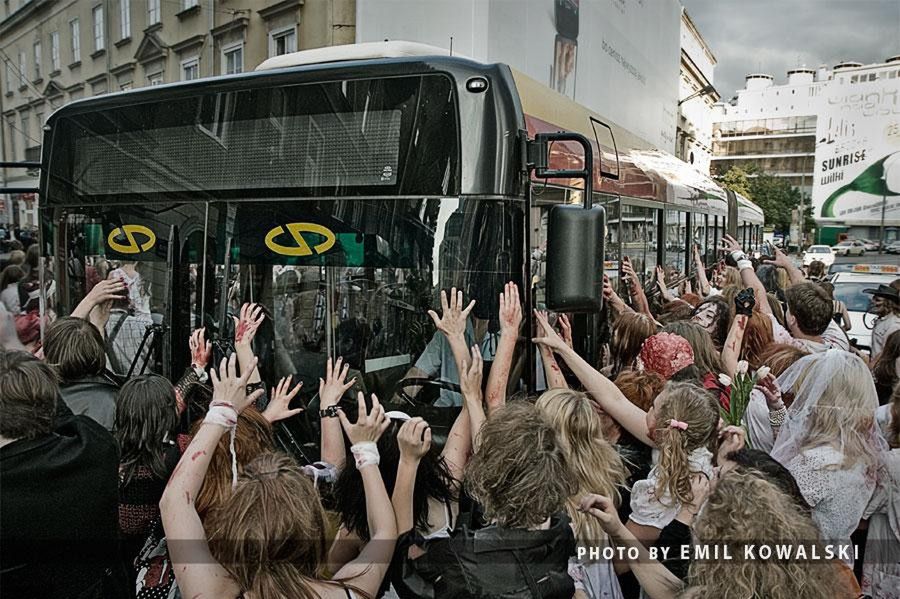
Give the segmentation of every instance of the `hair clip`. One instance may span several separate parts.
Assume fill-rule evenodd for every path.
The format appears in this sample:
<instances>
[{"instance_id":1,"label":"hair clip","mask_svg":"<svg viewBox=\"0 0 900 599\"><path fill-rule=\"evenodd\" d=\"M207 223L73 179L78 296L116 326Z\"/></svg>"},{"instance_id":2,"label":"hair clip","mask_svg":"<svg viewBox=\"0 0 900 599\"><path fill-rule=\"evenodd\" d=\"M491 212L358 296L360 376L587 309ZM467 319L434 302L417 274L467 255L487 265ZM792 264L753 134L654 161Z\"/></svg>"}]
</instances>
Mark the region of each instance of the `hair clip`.
<instances>
[{"instance_id":1,"label":"hair clip","mask_svg":"<svg viewBox=\"0 0 900 599\"><path fill-rule=\"evenodd\" d=\"M671 419L668 426L671 428L678 429L683 431L687 430L688 426L686 422L675 420L677 419Z\"/></svg>"}]
</instances>

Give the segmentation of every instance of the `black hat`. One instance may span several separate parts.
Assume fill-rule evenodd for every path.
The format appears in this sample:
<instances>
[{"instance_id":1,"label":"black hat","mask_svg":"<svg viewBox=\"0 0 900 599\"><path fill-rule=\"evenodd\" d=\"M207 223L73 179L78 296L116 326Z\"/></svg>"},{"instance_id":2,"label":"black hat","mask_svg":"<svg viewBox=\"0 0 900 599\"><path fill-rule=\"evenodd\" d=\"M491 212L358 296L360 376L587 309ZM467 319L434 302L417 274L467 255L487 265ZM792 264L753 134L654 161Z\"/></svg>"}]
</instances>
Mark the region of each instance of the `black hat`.
<instances>
[{"instance_id":1,"label":"black hat","mask_svg":"<svg viewBox=\"0 0 900 599\"><path fill-rule=\"evenodd\" d=\"M882 284L876 289L864 289L862 292L872 294L875 296L881 297L892 300L896 302L900 302L900 291L892 286Z\"/></svg>"}]
</instances>

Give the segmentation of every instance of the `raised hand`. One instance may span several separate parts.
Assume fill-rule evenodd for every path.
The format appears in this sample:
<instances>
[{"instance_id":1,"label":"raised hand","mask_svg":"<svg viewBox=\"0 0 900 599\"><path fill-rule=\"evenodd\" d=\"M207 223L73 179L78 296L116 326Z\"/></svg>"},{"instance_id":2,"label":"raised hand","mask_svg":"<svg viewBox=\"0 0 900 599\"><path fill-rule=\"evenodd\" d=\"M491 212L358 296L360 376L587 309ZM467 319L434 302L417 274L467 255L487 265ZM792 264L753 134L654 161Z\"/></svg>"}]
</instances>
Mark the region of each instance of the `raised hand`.
<instances>
[{"instance_id":1,"label":"raised hand","mask_svg":"<svg viewBox=\"0 0 900 599\"><path fill-rule=\"evenodd\" d=\"M240 314L240 318L232 316L235 328L235 346L250 346L259 327L265 319L262 306L255 304L246 303L241 307Z\"/></svg>"},{"instance_id":2,"label":"raised hand","mask_svg":"<svg viewBox=\"0 0 900 599\"><path fill-rule=\"evenodd\" d=\"M723 235L721 242L723 247L720 249L729 254L736 251L739 252L744 252L739 242L729 235Z\"/></svg>"},{"instance_id":3,"label":"raised hand","mask_svg":"<svg viewBox=\"0 0 900 599\"><path fill-rule=\"evenodd\" d=\"M212 404L217 402L230 404L237 413L241 413L244 409L253 403L265 392L261 389L248 395L246 391L246 385L257 364L257 359L253 358L250 368L246 369L241 376L237 376L236 355L232 354L229 358L223 358L217 371L214 367L210 373L213 386Z\"/></svg>"},{"instance_id":4,"label":"raised hand","mask_svg":"<svg viewBox=\"0 0 900 599\"><path fill-rule=\"evenodd\" d=\"M126 283L121 279L117 278L99 281L87 295L85 299L89 301L93 306L107 301L125 299L128 294Z\"/></svg>"},{"instance_id":5,"label":"raised hand","mask_svg":"<svg viewBox=\"0 0 900 599\"><path fill-rule=\"evenodd\" d=\"M717 459L720 466L727 460L727 456L732 452L742 449L746 446L746 432L744 428L740 426L728 425L718 432L719 445L717 455Z\"/></svg>"},{"instance_id":6,"label":"raised hand","mask_svg":"<svg viewBox=\"0 0 900 599\"><path fill-rule=\"evenodd\" d=\"M415 417L405 422L398 431L397 437L400 453L400 459L405 461L416 462L420 461L422 457L426 455L430 449L432 441L432 433L429 425L425 420L420 417Z\"/></svg>"},{"instance_id":7,"label":"raised hand","mask_svg":"<svg viewBox=\"0 0 900 599\"><path fill-rule=\"evenodd\" d=\"M262 414L270 424L296 415L304 411L304 408L289 409L290 402L296 397L302 387L303 383L301 382L291 389L292 374L280 380L268 405Z\"/></svg>"},{"instance_id":8,"label":"raised hand","mask_svg":"<svg viewBox=\"0 0 900 599\"><path fill-rule=\"evenodd\" d=\"M782 392L778 385L776 377L772 373L768 373L767 375L757 382L757 386L765 397L768 406L770 410L778 410L784 407Z\"/></svg>"},{"instance_id":9,"label":"raised hand","mask_svg":"<svg viewBox=\"0 0 900 599\"><path fill-rule=\"evenodd\" d=\"M475 304L475 300L471 300L467 307L463 308L463 292L454 288L451 289L449 300L446 292L442 290L441 295L442 314L440 317L432 309L427 312L434 322L437 329L444 333L447 337L456 336L463 336L466 329L466 323L468 316Z\"/></svg>"},{"instance_id":10,"label":"raised hand","mask_svg":"<svg viewBox=\"0 0 900 599\"><path fill-rule=\"evenodd\" d=\"M342 409L337 412L346 435L353 445L368 442L376 442L390 425L390 421L385 415L384 409L375 395L371 394L372 404L372 411L367 411L363 393L359 392L357 397L358 405L357 422L351 423Z\"/></svg>"},{"instance_id":11,"label":"raised hand","mask_svg":"<svg viewBox=\"0 0 900 599\"><path fill-rule=\"evenodd\" d=\"M482 388L483 372L483 360L478 345L473 345L471 349L471 360L463 362L460 377L460 383L462 395L467 402L473 402L481 404L483 396Z\"/></svg>"},{"instance_id":12,"label":"raised hand","mask_svg":"<svg viewBox=\"0 0 900 599\"><path fill-rule=\"evenodd\" d=\"M512 282L508 282L499 297L499 315L501 334L518 336L519 329L521 324L523 315L519 297L519 293L517 285ZM474 299L470 305L474 307Z\"/></svg>"},{"instance_id":13,"label":"raised hand","mask_svg":"<svg viewBox=\"0 0 900 599\"><path fill-rule=\"evenodd\" d=\"M633 288L639 285L639 280L637 275L633 268L629 258L626 255L622 260L622 269L625 280L629 286Z\"/></svg>"},{"instance_id":14,"label":"raised hand","mask_svg":"<svg viewBox=\"0 0 900 599\"><path fill-rule=\"evenodd\" d=\"M321 410L338 404L342 396L357 382L355 377L345 383L345 380L349 370L349 364L344 364L340 356L333 365L332 360L329 356L326 366L326 375L325 379L319 378L319 398Z\"/></svg>"},{"instance_id":15,"label":"raised hand","mask_svg":"<svg viewBox=\"0 0 900 599\"><path fill-rule=\"evenodd\" d=\"M773 246L774 251L775 255L774 258L767 258L762 261L765 263L773 264L777 266L784 268L789 268L793 266L793 264L788 256L778 248Z\"/></svg>"},{"instance_id":16,"label":"raised hand","mask_svg":"<svg viewBox=\"0 0 900 599\"><path fill-rule=\"evenodd\" d=\"M566 350L568 347L566 343L553 328L549 323L546 313L536 310L534 312L540 329L539 336L532 339L532 342L546 347L552 351L559 352Z\"/></svg>"},{"instance_id":17,"label":"raised hand","mask_svg":"<svg viewBox=\"0 0 900 599\"><path fill-rule=\"evenodd\" d=\"M211 356L211 343L205 339L205 327L196 330L192 332L189 338L189 346L191 354L191 362L192 366L205 369Z\"/></svg>"},{"instance_id":18,"label":"raised hand","mask_svg":"<svg viewBox=\"0 0 900 599\"><path fill-rule=\"evenodd\" d=\"M625 528L619 517L614 502L610 499L601 495L595 494L588 494L581 498L578 507L579 511L590 515L596 518L605 532L614 537Z\"/></svg>"},{"instance_id":19,"label":"raised hand","mask_svg":"<svg viewBox=\"0 0 900 599\"><path fill-rule=\"evenodd\" d=\"M574 348L572 330L570 322L566 314L562 313L559 315L558 322L560 326L560 330L561 336L566 344L570 348Z\"/></svg>"}]
</instances>

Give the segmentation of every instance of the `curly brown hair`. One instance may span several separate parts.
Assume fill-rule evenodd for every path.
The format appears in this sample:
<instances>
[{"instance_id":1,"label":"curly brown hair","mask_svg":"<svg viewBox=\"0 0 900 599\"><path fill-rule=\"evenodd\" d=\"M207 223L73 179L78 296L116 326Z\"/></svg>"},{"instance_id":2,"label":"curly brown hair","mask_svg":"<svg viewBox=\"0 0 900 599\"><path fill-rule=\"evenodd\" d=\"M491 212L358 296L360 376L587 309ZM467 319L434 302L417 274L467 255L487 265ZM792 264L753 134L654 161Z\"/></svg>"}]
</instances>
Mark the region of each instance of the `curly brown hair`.
<instances>
[{"instance_id":1,"label":"curly brown hair","mask_svg":"<svg viewBox=\"0 0 900 599\"><path fill-rule=\"evenodd\" d=\"M741 358L748 361L751 370L757 370L763 363L761 356L774 342L773 326L770 317L758 310L754 309L746 324L741 351Z\"/></svg>"},{"instance_id":2,"label":"curly brown hair","mask_svg":"<svg viewBox=\"0 0 900 599\"><path fill-rule=\"evenodd\" d=\"M748 597L764 597L768 599L819 599L823 597L850 597L839 576L837 566L832 561L822 560L744 559L744 547L748 545L781 544L792 546L816 544L820 555L825 555L825 550L817 527L810 517L801 513L792 499L757 471L732 470L721 476L702 510L694 520L692 530L698 544L726 545L735 560L694 560L689 568L688 588L682 596L697 599L744 599Z\"/></svg>"},{"instance_id":3,"label":"curly brown hair","mask_svg":"<svg viewBox=\"0 0 900 599\"><path fill-rule=\"evenodd\" d=\"M553 514L565 511L568 499L578 491L577 479L567 460L564 450L553 427L533 403L526 401L513 401L497 411L482 427L480 448L469 463L465 477L465 485L470 495L483 506L486 518L504 527L528 529L541 525Z\"/></svg>"},{"instance_id":4,"label":"curly brown hair","mask_svg":"<svg viewBox=\"0 0 900 599\"><path fill-rule=\"evenodd\" d=\"M613 358L613 376L626 369L632 368L645 340L657 332L657 327L653 319L644 314L632 312L627 312L622 314L614 321L612 338L610 342L610 354Z\"/></svg>"}]
</instances>

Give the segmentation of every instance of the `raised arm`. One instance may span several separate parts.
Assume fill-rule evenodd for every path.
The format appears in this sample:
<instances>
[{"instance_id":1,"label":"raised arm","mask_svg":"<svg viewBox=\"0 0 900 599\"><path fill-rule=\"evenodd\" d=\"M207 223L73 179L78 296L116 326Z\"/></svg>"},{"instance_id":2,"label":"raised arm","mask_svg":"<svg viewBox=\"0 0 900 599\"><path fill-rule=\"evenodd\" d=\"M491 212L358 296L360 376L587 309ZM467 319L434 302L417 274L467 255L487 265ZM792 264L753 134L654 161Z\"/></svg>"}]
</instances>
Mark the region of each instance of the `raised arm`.
<instances>
[{"instance_id":1,"label":"raised arm","mask_svg":"<svg viewBox=\"0 0 900 599\"><path fill-rule=\"evenodd\" d=\"M632 308L625 303L622 299L614 290L607 275L603 274L603 295L605 300L613 311L619 314L627 312L635 312Z\"/></svg>"},{"instance_id":2,"label":"raised arm","mask_svg":"<svg viewBox=\"0 0 900 599\"><path fill-rule=\"evenodd\" d=\"M787 271L791 284L794 285L807 282L806 276L780 249L774 247L775 253L775 258L766 262L774 264L775 266L783 268Z\"/></svg>"},{"instance_id":3,"label":"raised arm","mask_svg":"<svg viewBox=\"0 0 900 599\"><path fill-rule=\"evenodd\" d=\"M684 588L682 581L658 561L651 557L647 549L626 527L619 518L614 502L608 498L590 493L581 499L579 510L597 519L616 546L627 549L622 554L626 559L628 565L637 578L641 588L651 599L675 599ZM637 555L636 559L629 559L627 555Z\"/></svg>"},{"instance_id":4,"label":"raised arm","mask_svg":"<svg viewBox=\"0 0 900 599\"><path fill-rule=\"evenodd\" d=\"M706 268L700 255L698 246L695 244L693 247L693 255L697 272L697 278L700 295L703 297L707 297L710 293L711 287L706 274Z\"/></svg>"},{"instance_id":5,"label":"raised arm","mask_svg":"<svg viewBox=\"0 0 900 599\"><path fill-rule=\"evenodd\" d=\"M625 255L622 259L622 268L624 275L625 281L628 287L631 298L637 310L652 317L648 301L642 285L639 278L634 270L629 258Z\"/></svg>"},{"instance_id":6,"label":"raised arm","mask_svg":"<svg viewBox=\"0 0 900 599\"><path fill-rule=\"evenodd\" d=\"M660 266L656 266L656 282L662 300L667 303L674 299L671 295L666 282L664 269Z\"/></svg>"},{"instance_id":7,"label":"raised arm","mask_svg":"<svg viewBox=\"0 0 900 599\"><path fill-rule=\"evenodd\" d=\"M768 301L765 288L757 276L749 259L743 251L739 243L732 237L728 235L724 235L722 241L724 250L729 253L736 263L741 276L742 281L745 286L753 289L756 303L761 313L768 314L772 313Z\"/></svg>"},{"instance_id":8,"label":"raised arm","mask_svg":"<svg viewBox=\"0 0 900 599\"><path fill-rule=\"evenodd\" d=\"M559 388L568 388L568 384L563 375L554 354L546 345L536 344L541 357L542 364L548 389ZM569 347L573 346L570 340L571 328L566 317L566 324L563 330L563 340ZM547 318L547 313L544 311L540 311L542 317ZM562 320L566 315L560 315L560 323L562 327Z\"/></svg>"},{"instance_id":9,"label":"raised arm","mask_svg":"<svg viewBox=\"0 0 900 599\"><path fill-rule=\"evenodd\" d=\"M646 422L646 413L627 399L616 386L615 384L596 370L572 349L568 347L540 313L535 312L543 336L535 338L533 342L544 345L562 357L588 392L597 402L601 408L637 439L650 446L655 446L649 437Z\"/></svg>"},{"instance_id":10,"label":"raised arm","mask_svg":"<svg viewBox=\"0 0 900 599\"><path fill-rule=\"evenodd\" d=\"M262 306L255 304L244 303L240 311L240 318L232 316L235 329L234 346L242 372L249 367L254 358L252 343L260 326L265 319ZM253 370L248 383L252 385L261 383L261 378L257 368Z\"/></svg>"},{"instance_id":11,"label":"raised arm","mask_svg":"<svg viewBox=\"0 0 900 599\"><path fill-rule=\"evenodd\" d=\"M203 423L180 460L169 481L160 501L160 509L173 569L181 593L187 597L207 596L214 597L236 596L240 589L227 572L211 555L205 531L194 503L202 485L213 454L222 435L236 426L239 413L255 401L260 391L247 395L245 390L249 375L249 370L237 377L236 356L221 362L218 375L212 370L213 396L210 409Z\"/></svg>"},{"instance_id":12,"label":"raised arm","mask_svg":"<svg viewBox=\"0 0 900 599\"><path fill-rule=\"evenodd\" d=\"M349 364L344 364L340 356L334 364L329 356L326 365L326 374L325 379L319 378L319 404L322 416L320 430L321 457L322 461L332 464L339 470L345 466L345 446L340 422L337 416L337 407L342 397L356 382L355 378L345 383L346 376L349 370Z\"/></svg>"},{"instance_id":13,"label":"raised arm","mask_svg":"<svg viewBox=\"0 0 900 599\"><path fill-rule=\"evenodd\" d=\"M735 298L736 315L733 320L721 355L726 374L734 379L735 373L742 349L742 343L747 323L752 313L755 302L753 289L745 289L737 294Z\"/></svg>"},{"instance_id":14,"label":"raised arm","mask_svg":"<svg viewBox=\"0 0 900 599\"><path fill-rule=\"evenodd\" d=\"M489 414L505 404L508 385L509 375L522 321L522 312L517 285L512 282L508 282L499 297L500 338L488 378L486 390L487 408Z\"/></svg>"},{"instance_id":15,"label":"raised arm","mask_svg":"<svg viewBox=\"0 0 900 599\"><path fill-rule=\"evenodd\" d=\"M415 481L419 464L421 460L428 452L431 446L432 436L430 427L424 419L417 417L405 422L398 431L397 439L400 452L397 475L391 500L396 518L398 534L402 534L412 529L414 525L413 505Z\"/></svg>"},{"instance_id":16,"label":"raised arm","mask_svg":"<svg viewBox=\"0 0 900 599\"><path fill-rule=\"evenodd\" d=\"M108 319L112 301L127 298L126 284L120 279L110 279L98 282L74 309L71 316L88 320L96 327L104 339L106 336L105 327Z\"/></svg>"},{"instance_id":17,"label":"raised arm","mask_svg":"<svg viewBox=\"0 0 900 599\"><path fill-rule=\"evenodd\" d=\"M480 432L486 418L483 406L482 392L483 362L479 347L476 343L471 350L471 359L462 364L460 370L460 380L465 407L461 415L468 414L470 434L472 438L473 453L478 451L480 443Z\"/></svg>"},{"instance_id":18,"label":"raised arm","mask_svg":"<svg viewBox=\"0 0 900 599\"><path fill-rule=\"evenodd\" d=\"M393 507L384 485L378 465L380 458L377 447L377 441L389 426L390 422L376 396L372 395L372 409L367 413L364 397L361 391L358 395L358 415L356 423L351 424L343 411L339 410L340 423L352 444L351 449L355 459L355 466L359 471L363 482L366 504L369 535L369 540L361 550L359 556L338 570L332 578L337 581L346 581L370 596L376 596L392 558L397 537L397 524Z\"/></svg>"},{"instance_id":19,"label":"raised arm","mask_svg":"<svg viewBox=\"0 0 900 599\"><path fill-rule=\"evenodd\" d=\"M211 355L211 343L205 339L205 328L201 328L192 332L189 338L189 348L191 355L191 366L175 384L176 400L179 414L183 413L187 406L188 400L191 392L196 385L208 382L208 375L206 371Z\"/></svg>"},{"instance_id":20,"label":"raised arm","mask_svg":"<svg viewBox=\"0 0 900 599\"><path fill-rule=\"evenodd\" d=\"M465 337L467 319L475 305L475 300L471 300L467 306L463 308L463 292L453 287L448 297L446 292L442 290L441 295L442 314L439 316L432 310L427 311L437 329L445 335L449 344L457 366L467 359L468 349Z\"/></svg>"}]
</instances>

